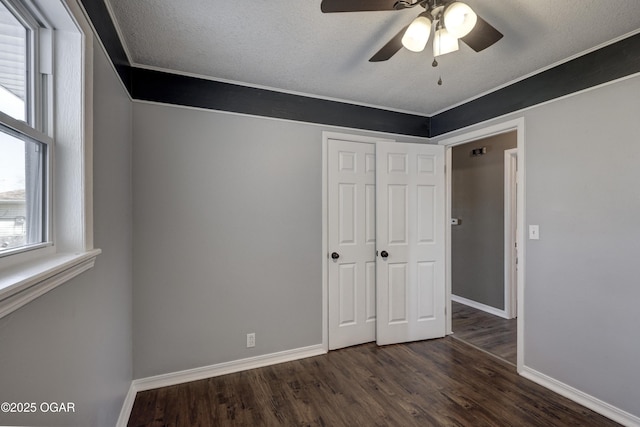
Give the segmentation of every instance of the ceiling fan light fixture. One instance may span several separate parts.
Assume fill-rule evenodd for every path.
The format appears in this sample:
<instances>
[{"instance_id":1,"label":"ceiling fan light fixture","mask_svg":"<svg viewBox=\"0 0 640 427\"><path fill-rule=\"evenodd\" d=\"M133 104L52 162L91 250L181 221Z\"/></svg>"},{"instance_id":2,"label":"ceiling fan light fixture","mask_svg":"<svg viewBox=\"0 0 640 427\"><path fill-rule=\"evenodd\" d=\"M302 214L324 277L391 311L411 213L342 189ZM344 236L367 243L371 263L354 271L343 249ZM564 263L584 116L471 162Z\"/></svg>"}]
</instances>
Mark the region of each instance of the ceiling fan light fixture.
<instances>
[{"instance_id":1,"label":"ceiling fan light fixture","mask_svg":"<svg viewBox=\"0 0 640 427\"><path fill-rule=\"evenodd\" d=\"M459 47L458 39L452 35L444 28L439 28L435 33L433 43L433 50L434 56L438 56L446 54L452 52L457 51Z\"/></svg>"},{"instance_id":2,"label":"ceiling fan light fixture","mask_svg":"<svg viewBox=\"0 0 640 427\"><path fill-rule=\"evenodd\" d=\"M444 25L451 35L457 38L462 38L471 32L475 26L477 21L477 15L467 4L460 2L454 2L445 9L444 14Z\"/></svg>"},{"instance_id":3,"label":"ceiling fan light fixture","mask_svg":"<svg viewBox=\"0 0 640 427\"><path fill-rule=\"evenodd\" d=\"M402 45L409 50L416 52L420 52L424 50L430 35L432 22L427 13L423 13L416 17L407 29L402 38Z\"/></svg>"}]
</instances>

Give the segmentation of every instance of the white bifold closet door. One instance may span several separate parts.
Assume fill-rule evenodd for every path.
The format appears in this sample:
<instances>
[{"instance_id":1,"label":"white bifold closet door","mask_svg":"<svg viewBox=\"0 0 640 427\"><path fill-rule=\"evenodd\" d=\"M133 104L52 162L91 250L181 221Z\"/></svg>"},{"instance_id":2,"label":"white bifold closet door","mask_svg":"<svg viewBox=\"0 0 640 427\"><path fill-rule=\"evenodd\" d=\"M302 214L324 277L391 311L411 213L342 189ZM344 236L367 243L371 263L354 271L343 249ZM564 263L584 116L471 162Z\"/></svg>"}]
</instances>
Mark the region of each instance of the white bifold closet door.
<instances>
[{"instance_id":1,"label":"white bifold closet door","mask_svg":"<svg viewBox=\"0 0 640 427\"><path fill-rule=\"evenodd\" d=\"M378 256L376 265L377 293L377 343L381 345L443 337L445 333L445 203L444 147L424 144L378 143L376 151L377 244Z\"/></svg>"},{"instance_id":2,"label":"white bifold closet door","mask_svg":"<svg viewBox=\"0 0 640 427\"><path fill-rule=\"evenodd\" d=\"M328 144L328 240L329 250L328 285L329 349L335 349L376 340L380 345L445 336L445 297L444 154L443 146L379 142L375 144L335 139L329 139Z\"/></svg>"},{"instance_id":3,"label":"white bifold closet door","mask_svg":"<svg viewBox=\"0 0 640 427\"><path fill-rule=\"evenodd\" d=\"M329 235L328 240L330 253L328 277L329 281L328 293L329 303L329 348L334 349L374 341L376 334L376 286L375 275L376 271L375 238L375 144L332 139L328 140L328 219Z\"/></svg>"}]
</instances>

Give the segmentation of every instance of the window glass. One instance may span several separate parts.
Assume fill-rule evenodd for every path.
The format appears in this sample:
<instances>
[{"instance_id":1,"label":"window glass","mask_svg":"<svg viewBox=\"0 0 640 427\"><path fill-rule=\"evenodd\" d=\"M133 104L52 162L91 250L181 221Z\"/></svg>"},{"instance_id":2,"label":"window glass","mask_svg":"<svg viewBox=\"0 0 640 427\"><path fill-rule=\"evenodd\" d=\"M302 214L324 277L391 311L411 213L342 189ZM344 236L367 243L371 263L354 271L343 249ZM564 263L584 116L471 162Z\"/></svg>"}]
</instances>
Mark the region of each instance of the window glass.
<instances>
[{"instance_id":1,"label":"window glass","mask_svg":"<svg viewBox=\"0 0 640 427\"><path fill-rule=\"evenodd\" d=\"M8 9L4 4L0 3L0 111L18 120L26 121L27 79L27 30Z\"/></svg>"},{"instance_id":2,"label":"window glass","mask_svg":"<svg viewBox=\"0 0 640 427\"><path fill-rule=\"evenodd\" d=\"M0 128L0 253L7 250L44 242L44 185L45 145L20 135L11 133L8 129Z\"/></svg>"}]
</instances>

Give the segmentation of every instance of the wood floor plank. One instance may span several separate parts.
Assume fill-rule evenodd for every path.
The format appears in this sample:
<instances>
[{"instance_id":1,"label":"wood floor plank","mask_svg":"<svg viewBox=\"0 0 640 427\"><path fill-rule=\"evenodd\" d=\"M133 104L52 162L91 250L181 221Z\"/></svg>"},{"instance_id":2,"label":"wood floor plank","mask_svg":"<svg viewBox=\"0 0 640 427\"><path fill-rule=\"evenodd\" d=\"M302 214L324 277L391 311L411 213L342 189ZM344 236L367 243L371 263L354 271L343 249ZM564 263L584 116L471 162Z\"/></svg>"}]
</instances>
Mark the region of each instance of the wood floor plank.
<instances>
[{"instance_id":1,"label":"wood floor plank","mask_svg":"<svg viewBox=\"0 0 640 427\"><path fill-rule=\"evenodd\" d=\"M465 305L452 300L452 328L455 338L460 339L501 358L515 365L517 361L517 319L505 319Z\"/></svg>"},{"instance_id":2,"label":"wood floor plank","mask_svg":"<svg viewBox=\"0 0 640 427\"><path fill-rule=\"evenodd\" d=\"M451 337L441 339L380 347L372 343L331 352L324 355L170 387L142 392L137 395L128 426L404 426L592 426L605 427L617 424L518 375L512 366Z\"/></svg>"}]
</instances>

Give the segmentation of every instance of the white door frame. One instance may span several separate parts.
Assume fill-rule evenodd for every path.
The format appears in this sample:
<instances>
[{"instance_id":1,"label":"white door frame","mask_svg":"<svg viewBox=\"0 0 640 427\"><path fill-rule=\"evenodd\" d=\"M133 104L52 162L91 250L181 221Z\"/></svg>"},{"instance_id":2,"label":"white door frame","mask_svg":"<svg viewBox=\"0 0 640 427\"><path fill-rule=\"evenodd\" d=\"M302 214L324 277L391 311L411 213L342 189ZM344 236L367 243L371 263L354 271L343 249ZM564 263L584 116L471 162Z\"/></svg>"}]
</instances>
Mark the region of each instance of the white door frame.
<instances>
[{"instance_id":1,"label":"white door frame","mask_svg":"<svg viewBox=\"0 0 640 427\"><path fill-rule=\"evenodd\" d=\"M522 373L524 366L524 322L525 318L524 307L525 243L524 237L525 221L525 121L523 117L481 128L441 140L438 144L446 146L446 219L446 281L447 333L452 334L451 307L451 194L452 183L451 179L452 147L496 135L516 130L518 155L517 162L517 178L519 186L517 196L517 238L519 254L519 260L517 276L517 371Z\"/></svg>"},{"instance_id":2,"label":"white door frame","mask_svg":"<svg viewBox=\"0 0 640 427\"><path fill-rule=\"evenodd\" d=\"M515 149L504 150L504 310L508 319L514 319L517 315L517 165L518 151L516 147Z\"/></svg>"},{"instance_id":3,"label":"white door frame","mask_svg":"<svg viewBox=\"0 0 640 427\"><path fill-rule=\"evenodd\" d=\"M329 320L328 311L328 259L329 255L328 238L328 139L340 139L355 142L371 143L382 142L395 142L395 140L382 138L335 132L323 131L322 134L322 344L324 351L329 352L328 332L329 328L328 324Z\"/></svg>"}]
</instances>

